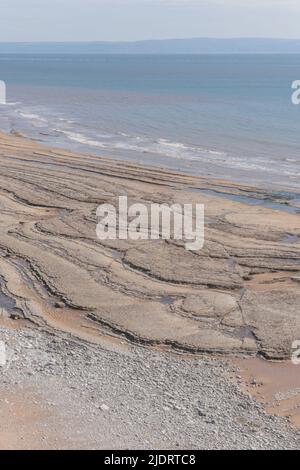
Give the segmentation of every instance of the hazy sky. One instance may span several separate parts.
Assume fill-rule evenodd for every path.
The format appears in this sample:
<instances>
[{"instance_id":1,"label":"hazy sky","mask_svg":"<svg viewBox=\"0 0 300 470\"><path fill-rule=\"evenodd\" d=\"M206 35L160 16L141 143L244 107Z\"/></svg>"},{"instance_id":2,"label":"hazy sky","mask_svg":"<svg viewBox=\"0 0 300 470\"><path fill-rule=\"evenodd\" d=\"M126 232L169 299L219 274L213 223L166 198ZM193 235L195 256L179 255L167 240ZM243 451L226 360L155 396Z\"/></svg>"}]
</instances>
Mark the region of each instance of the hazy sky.
<instances>
[{"instance_id":1,"label":"hazy sky","mask_svg":"<svg viewBox=\"0 0 300 470\"><path fill-rule=\"evenodd\" d=\"M105 40L129 40L184 37L250 37L300 37L300 0L0 0L0 41L82 41Z\"/></svg>"}]
</instances>

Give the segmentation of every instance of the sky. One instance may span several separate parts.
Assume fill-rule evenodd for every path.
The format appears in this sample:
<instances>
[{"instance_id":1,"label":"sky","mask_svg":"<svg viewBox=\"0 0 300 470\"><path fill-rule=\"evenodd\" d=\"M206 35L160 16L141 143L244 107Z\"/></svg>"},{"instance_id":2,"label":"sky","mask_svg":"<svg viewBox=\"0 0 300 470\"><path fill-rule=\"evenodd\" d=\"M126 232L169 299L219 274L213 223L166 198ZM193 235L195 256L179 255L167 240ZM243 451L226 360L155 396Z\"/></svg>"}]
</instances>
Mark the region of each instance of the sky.
<instances>
[{"instance_id":1,"label":"sky","mask_svg":"<svg viewBox=\"0 0 300 470\"><path fill-rule=\"evenodd\" d=\"M0 42L67 41L129 41L151 39L205 37L255 37L300 38L300 0L0 0Z\"/></svg>"}]
</instances>

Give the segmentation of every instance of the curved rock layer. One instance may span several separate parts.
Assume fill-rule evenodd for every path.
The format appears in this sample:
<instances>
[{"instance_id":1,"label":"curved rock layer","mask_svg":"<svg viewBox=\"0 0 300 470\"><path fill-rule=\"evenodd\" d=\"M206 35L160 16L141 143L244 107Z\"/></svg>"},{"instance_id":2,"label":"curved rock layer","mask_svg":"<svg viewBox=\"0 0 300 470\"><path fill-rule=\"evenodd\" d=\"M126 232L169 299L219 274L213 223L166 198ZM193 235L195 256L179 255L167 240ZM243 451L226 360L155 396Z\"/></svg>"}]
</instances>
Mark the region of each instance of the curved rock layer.
<instances>
[{"instance_id":1,"label":"curved rock layer","mask_svg":"<svg viewBox=\"0 0 300 470\"><path fill-rule=\"evenodd\" d=\"M24 139L0 134L0 305L2 309L2 321L48 329L56 334L69 333L80 339L104 345L111 341L133 342L191 352L261 354L269 358L285 358L290 356L293 341L300 339L300 216L285 210L290 200L282 201L282 210L271 210L260 205L252 206L220 197L217 193L235 196L246 196L261 201L270 197L263 190L169 172L60 150L48 149ZM102 202L117 204L117 197L127 195L130 203L205 203L205 247L199 252L186 251L182 242L174 241L99 241L96 236L96 209Z\"/></svg>"}]
</instances>

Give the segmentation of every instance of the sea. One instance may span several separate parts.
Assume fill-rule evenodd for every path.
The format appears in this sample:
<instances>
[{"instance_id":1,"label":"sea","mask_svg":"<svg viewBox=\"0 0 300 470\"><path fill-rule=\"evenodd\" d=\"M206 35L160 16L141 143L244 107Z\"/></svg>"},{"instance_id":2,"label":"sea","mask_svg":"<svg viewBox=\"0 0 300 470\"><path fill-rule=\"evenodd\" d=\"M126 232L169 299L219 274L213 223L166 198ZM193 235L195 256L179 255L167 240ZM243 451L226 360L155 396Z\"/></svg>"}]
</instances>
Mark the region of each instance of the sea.
<instances>
[{"instance_id":1,"label":"sea","mask_svg":"<svg viewBox=\"0 0 300 470\"><path fill-rule=\"evenodd\" d=\"M62 55L16 55L2 54L0 58L0 79L7 83L7 105L0 105L0 129L6 132L17 131L46 145L71 149L80 152L182 171L194 175L202 175L253 184L264 187L283 187L298 191L300 187L300 106L292 104L292 83L300 78L300 55L82 55L78 54Z\"/></svg>"}]
</instances>

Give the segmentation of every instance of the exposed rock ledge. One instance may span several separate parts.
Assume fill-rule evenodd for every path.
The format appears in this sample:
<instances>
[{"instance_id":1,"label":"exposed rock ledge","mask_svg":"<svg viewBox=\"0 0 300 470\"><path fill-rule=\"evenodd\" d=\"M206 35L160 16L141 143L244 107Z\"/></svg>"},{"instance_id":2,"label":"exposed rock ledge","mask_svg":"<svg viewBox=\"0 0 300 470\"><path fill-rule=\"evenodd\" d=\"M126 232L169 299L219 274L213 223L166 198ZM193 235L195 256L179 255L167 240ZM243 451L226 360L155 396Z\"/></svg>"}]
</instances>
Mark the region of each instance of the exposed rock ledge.
<instances>
[{"instance_id":1,"label":"exposed rock ledge","mask_svg":"<svg viewBox=\"0 0 300 470\"><path fill-rule=\"evenodd\" d=\"M219 190L234 195L245 194L249 197L264 198L263 192L255 188L183 175L165 170L160 170L47 148L21 138L0 134L0 270L3 314L14 318L15 323L51 330L57 334L69 333L83 340L102 344L108 338L127 340L159 347L169 347L192 352L261 354L269 358L289 358L292 341L300 338L300 291L299 282L300 260L300 216L286 211L276 211L260 206L251 206L208 194L207 189ZM147 242L113 241L100 243L95 234L97 206L104 202L115 202L120 195L127 195L131 202L188 203L203 202L206 209L205 249L198 252L187 252L181 243L171 241ZM13 309L4 299L15 299Z\"/></svg>"}]
</instances>

